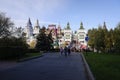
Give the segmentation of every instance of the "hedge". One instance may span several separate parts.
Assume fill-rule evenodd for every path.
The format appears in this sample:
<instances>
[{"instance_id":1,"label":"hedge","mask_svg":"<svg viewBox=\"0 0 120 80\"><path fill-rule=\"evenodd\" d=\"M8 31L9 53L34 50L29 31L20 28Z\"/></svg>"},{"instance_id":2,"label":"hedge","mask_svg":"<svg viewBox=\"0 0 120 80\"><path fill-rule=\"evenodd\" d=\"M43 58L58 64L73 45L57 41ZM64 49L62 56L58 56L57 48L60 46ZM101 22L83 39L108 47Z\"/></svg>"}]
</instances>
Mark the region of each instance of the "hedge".
<instances>
[{"instance_id":1,"label":"hedge","mask_svg":"<svg viewBox=\"0 0 120 80\"><path fill-rule=\"evenodd\" d=\"M0 47L0 59L16 59L21 57L25 55L27 49L26 49L22 47L14 46L10 46L6 47L8 46L2 47L4 46Z\"/></svg>"}]
</instances>

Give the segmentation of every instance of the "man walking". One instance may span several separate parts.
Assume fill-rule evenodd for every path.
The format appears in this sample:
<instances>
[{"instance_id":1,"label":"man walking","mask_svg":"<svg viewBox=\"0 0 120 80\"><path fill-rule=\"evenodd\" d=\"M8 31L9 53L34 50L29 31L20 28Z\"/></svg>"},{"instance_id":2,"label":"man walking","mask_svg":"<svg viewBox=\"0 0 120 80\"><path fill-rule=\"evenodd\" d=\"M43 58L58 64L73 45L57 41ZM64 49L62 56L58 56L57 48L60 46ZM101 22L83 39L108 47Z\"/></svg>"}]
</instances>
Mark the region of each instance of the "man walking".
<instances>
[{"instance_id":1,"label":"man walking","mask_svg":"<svg viewBox=\"0 0 120 80\"><path fill-rule=\"evenodd\" d=\"M69 45L68 47L68 54L69 56L71 52L70 47Z\"/></svg>"},{"instance_id":2,"label":"man walking","mask_svg":"<svg viewBox=\"0 0 120 80\"><path fill-rule=\"evenodd\" d=\"M65 56L67 56L68 49L65 45L64 52Z\"/></svg>"}]
</instances>

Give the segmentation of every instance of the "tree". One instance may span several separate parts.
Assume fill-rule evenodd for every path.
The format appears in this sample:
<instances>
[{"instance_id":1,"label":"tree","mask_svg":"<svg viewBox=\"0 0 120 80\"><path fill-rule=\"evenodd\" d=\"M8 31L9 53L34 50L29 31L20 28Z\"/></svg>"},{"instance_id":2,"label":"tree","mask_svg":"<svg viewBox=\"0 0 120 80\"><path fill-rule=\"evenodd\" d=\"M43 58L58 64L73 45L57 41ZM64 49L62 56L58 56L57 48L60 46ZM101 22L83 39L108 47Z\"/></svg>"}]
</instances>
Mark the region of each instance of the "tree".
<instances>
[{"instance_id":1,"label":"tree","mask_svg":"<svg viewBox=\"0 0 120 80\"><path fill-rule=\"evenodd\" d=\"M17 35L20 37L22 37L23 31L24 29L22 27L18 27L16 31Z\"/></svg>"},{"instance_id":2,"label":"tree","mask_svg":"<svg viewBox=\"0 0 120 80\"><path fill-rule=\"evenodd\" d=\"M96 51L105 51L105 33L103 28L101 27L103 26L99 26L98 29L94 29L94 28L91 30L92 29L88 30L88 35L90 38L89 42L88 40L88 45L92 46L90 47L94 49L94 48L98 50Z\"/></svg>"},{"instance_id":3,"label":"tree","mask_svg":"<svg viewBox=\"0 0 120 80\"><path fill-rule=\"evenodd\" d=\"M111 42L110 44L111 40L111 37L110 39L111 35L107 29L106 22L103 23L103 29L102 27L103 32L104 44L104 52L108 52L109 48L110 50L110 46Z\"/></svg>"},{"instance_id":4,"label":"tree","mask_svg":"<svg viewBox=\"0 0 120 80\"><path fill-rule=\"evenodd\" d=\"M101 27L98 28L100 29L98 29L96 34L95 36L95 40L94 44L95 42L95 46L97 50L98 51L103 51L104 43L104 35L103 31Z\"/></svg>"},{"instance_id":5,"label":"tree","mask_svg":"<svg viewBox=\"0 0 120 80\"><path fill-rule=\"evenodd\" d=\"M46 38L45 29L47 29L43 26L41 30L40 28L40 32L37 37L37 41L36 48L41 50L45 50L46 48Z\"/></svg>"},{"instance_id":6,"label":"tree","mask_svg":"<svg viewBox=\"0 0 120 80\"><path fill-rule=\"evenodd\" d=\"M51 30L47 37L46 41L47 49L48 50L54 49L53 48L53 44L52 46L53 42L52 35L52 30Z\"/></svg>"},{"instance_id":7,"label":"tree","mask_svg":"<svg viewBox=\"0 0 120 80\"><path fill-rule=\"evenodd\" d=\"M32 40L31 42L30 40L29 47L30 49L34 49L36 45L36 40Z\"/></svg>"},{"instance_id":8,"label":"tree","mask_svg":"<svg viewBox=\"0 0 120 80\"><path fill-rule=\"evenodd\" d=\"M52 45L53 41L52 37L52 33L50 33L53 31L50 31L50 32L47 36L46 33L46 29L47 28L43 27L42 28L40 31L40 32L37 37L37 41L36 48L42 50L49 50L53 48Z\"/></svg>"},{"instance_id":9,"label":"tree","mask_svg":"<svg viewBox=\"0 0 120 80\"><path fill-rule=\"evenodd\" d=\"M88 45L90 45L93 50L95 47L95 38L97 31L97 29L93 28L94 29L89 29L88 31L88 35L90 39L89 38Z\"/></svg>"},{"instance_id":10,"label":"tree","mask_svg":"<svg viewBox=\"0 0 120 80\"><path fill-rule=\"evenodd\" d=\"M0 11L0 37L4 37L12 35L11 34L10 29L12 29L12 28L14 24L10 19L9 17L6 17L5 13L1 13Z\"/></svg>"},{"instance_id":11,"label":"tree","mask_svg":"<svg viewBox=\"0 0 120 80\"><path fill-rule=\"evenodd\" d=\"M24 36L23 33L24 35L23 30L25 30L21 27L14 27L11 33L11 35L17 37L17 38L24 37Z\"/></svg>"},{"instance_id":12,"label":"tree","mask_svg":"<svg viewBox=\"0 0 120 80\"><path fill-rule=\"evenodd\" d=\"M107 35L108 39L106 46L109 50L110 52L113 51L113 47L115 39L114 41L115 37L114 39L114 30L112 29L111 28L109 32L108 33L108 37Z\"/></svg>"},{"instance_id":13,"label":"tree","mask_svg":"<svg viewBox=\"0 0 120 80\"><path fill-rule=\"evenodd\" d=\"M113 44L116 52L119 53L120 51L120 22L115 29L114 32L114 44Z\"/></svg>"}]
</instances>

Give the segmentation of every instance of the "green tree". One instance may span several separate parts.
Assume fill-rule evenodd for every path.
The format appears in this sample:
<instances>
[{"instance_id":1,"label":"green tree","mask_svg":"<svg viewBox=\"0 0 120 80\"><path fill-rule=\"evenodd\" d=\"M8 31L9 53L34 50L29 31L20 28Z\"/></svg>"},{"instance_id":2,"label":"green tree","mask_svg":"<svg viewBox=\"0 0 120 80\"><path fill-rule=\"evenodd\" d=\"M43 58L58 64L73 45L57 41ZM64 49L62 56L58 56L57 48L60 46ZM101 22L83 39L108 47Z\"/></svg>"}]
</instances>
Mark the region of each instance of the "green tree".
<instances>
[{"instance_id":1,"label":"green tree","mask_svg":"<svg viewBox=\"0 0 120 80\"><path fill-rule=\"evenodd\" d=\"M99 26L98 30L95 36L95 43L94 41L95 45L95 46L97 50L98 51L103 51L101 52L105 51L105 40L104 42L105 38L105 35L103 30L101 26Z\"/></svg>"},{"instance_id":2,"label":"green tree","mask_svg":"<svg viewBox=\"0 0 120 80\"><path fill-rule=\"evenodd\" d=\"M110 45L109 39L110 41L109 37L110 39L110 34L109 36L108 31L106 27L106 23L104 22L103 26L99 25L98 28L99 29L94 29L94 28L91 30L92 29L88 30L88 35L90 38L89 42L88 43L92 48L96 48L98 50L96 51L100 51L104 52L108 50L108 48L110 48L109 44Z\"/></svg>"},{"instance_id":3,"label":"green tree","mask_svg":"<svg viewBox=\"0 0 120 80\"><path fill-rule=\"evenodd\" d=\"M47 37L46 42L47 50L49 50L53 49L53 44L52 46L53 42L52 35L52 30L51 30Z\"/></svg>"},{"instance_id":4,"label":"green tree","mask_svg":"<svg viewBox=\"0 0 120 80\"><path fill-rule=\"evenodd\" d=\"M47 37L45 33L46 31L45 32L46 28L43 26L41 30L40 28L40 32L37 37L37 41L36 48L41 50L45 50L46 48L46 37Z\"/></svg>"},{"instance_id":5,"label":"green tree","mask_svg":"<svg viewBox=\"0 0 120 80\"><path fill-rule=\"evenodd\" d=\"M119 53L120 51L120 22L114 30L114 47L116 52Z\"/></svg>"},{"instance_id":6,"label":"green tree","mask_svg":"<svg viewBox=\"0 0 120 80\"><path fill-rule=\"evenodd\" d=\"M22 27L18 27L16 31L16 32L20 38L21 36L22 38L23 31L24 29Z\"/></svg>"},{"instance_id":7,"label":"green tree","mask_svg":"<svg viewBox=\"0 0 120 80\"><path fill-rule=\"evenodd\" d=\"M99 26L98 29L89 29L88 31L88 35L90 38L89 42L88 40L88 45L92 47L92 48L96 48L98 52L99 51L106 52L111 52L116 51L114 52L119 53L120 51L120 22L114 30L113 29L107 30L106 23L104 22L103 26Z\"/></svg>"},{"instance_id":8,"label":"green tree","mask_svg":"<svg viewBox=\"0 0 120 80\"><path fill-rule=\"evenodd\" d=\"M37 37L37 41L36 48L42 50L47 50L47 51L53 48L52 43L53 45L52 32L51 34L52 30L50 32L47 36L46 32L46 28L44 27L43 26L41 30L40 28L40 32Z\"/></svg>"},{"instance_id":9,"label":"green tree","mask_svg":"<svg viewBox=\"0 0 120 80\"><path fill-rule=\"evenodd\" d=\"M106 52L110 51L108 52L112 51L114 40L114 32L111 28L110 31L107 32L105 36L105 40L106 50Z\"/></svg>"},{"instance_id":10,"label":"green tree","mask_svg":"<svg viewBox=\"0 0 120 80\"><path fill-rule=\"evenodd\" d=\"M14 24L13 23L8 16L7 18L5 14L6 13L1 13L0 11L0 37L6 37L11 35L10 29L12 29Z\"/></svg>"},{"instance_id":11,"label":"green tree","mask_svg":"<svg viewBox=\"0 0 120 80\"><path fill-rule=\"evenodd\" d=\"M94 29L89 29L88 31L88 35L90 39L89 38L88 45L91 46L92 49L96 48L95 47L95 38L97 31L97 29L93 28Z\"/></svg>"},{"instance_id":12,"label":"green tree","mask_svg":"<svg viewBox=\"0 0 120 80\"><path fill-rule=\"evenodd\" d=\"M109 34L109 31L107 29L106 22L104 22L103 25L103 30L102 28L103 32L104 42L104 48L103 46L104 50L102 51L107 52L108 52L108 51L110 48L110 38L111 34Z\"/></svg>"}]
</instances>

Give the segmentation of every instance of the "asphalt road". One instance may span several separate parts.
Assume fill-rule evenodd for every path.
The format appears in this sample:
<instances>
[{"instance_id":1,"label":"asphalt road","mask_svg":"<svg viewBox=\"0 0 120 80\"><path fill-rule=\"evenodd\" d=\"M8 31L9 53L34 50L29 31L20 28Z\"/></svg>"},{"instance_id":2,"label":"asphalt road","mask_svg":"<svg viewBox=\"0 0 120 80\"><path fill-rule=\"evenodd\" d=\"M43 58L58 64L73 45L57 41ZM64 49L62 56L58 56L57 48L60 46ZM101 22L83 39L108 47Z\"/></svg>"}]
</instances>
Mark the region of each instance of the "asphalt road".
<instances>
[{"instance_id":1,"label":"asphalt road","mask_svg":"<svg viewBox=\"0 0 120 80\"><path fill-rule=\"evenodd\" d=\"M23 62L18 63L12 67L7 69L1 70L0 73L0 80L87 80L86 78L85 71L82 59L80 55L81 54L75 53L73 53L69 56L65 57L64 55L60 55L59 53L46 53L44 56L39 58Z\"/></svg>"}]
</instances>

